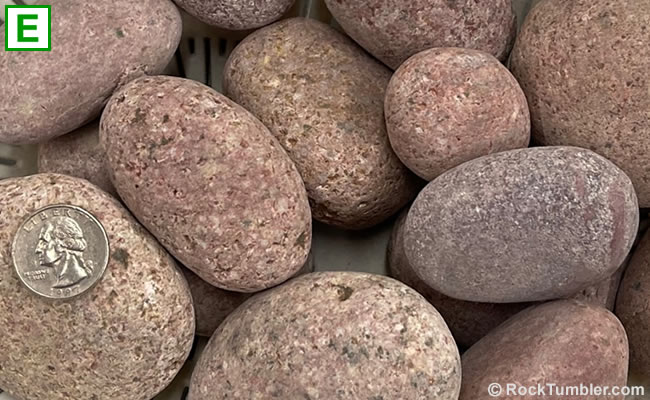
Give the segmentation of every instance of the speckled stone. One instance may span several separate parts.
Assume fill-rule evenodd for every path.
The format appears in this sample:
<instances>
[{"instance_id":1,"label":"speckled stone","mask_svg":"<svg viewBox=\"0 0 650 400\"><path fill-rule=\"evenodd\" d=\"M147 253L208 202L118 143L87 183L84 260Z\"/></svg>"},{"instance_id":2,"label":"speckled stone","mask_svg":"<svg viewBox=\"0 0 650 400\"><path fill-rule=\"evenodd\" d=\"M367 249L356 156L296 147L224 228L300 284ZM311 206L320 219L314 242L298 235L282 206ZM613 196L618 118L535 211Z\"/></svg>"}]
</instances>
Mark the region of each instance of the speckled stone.
<instances>
[{"instance_id":1,"label":"speckled stone","mask_svg":"<svg viewBox=\"0 0 650 400\"><path fill-rule=\"evenodd\" d=\"M395 280L382 276L349 272L323 272L310 274L294 279L279 287L254 296L227 318L209 342L192 376L189 400L250 399L253 393L255 399L300 399L323 400L348 399L404 399L457 400L461 375L458 350L448 329L438 312L413 290Z\"/></svg>"},{"instance_id":2,"label":"speckled stone","mask_svg":"<svg viewBox=\"0 0 650 400\"><path fill-rule=\"evenodd\" d=\"M650 378L650 337L648 333L650 329L650 234L646 233L634 253L623 278L617 299L616 314L621 320L629 337L630 347L630 370L645 378Z\"/></svg>"},{"instance_id":3,"label":"speckled stone","mask_svg":"<svg viewBox=\"0 0 650 400\"><path fill-rule=\"evenodd\" d=\"M612 275L623 263L634 241L639 221L639 212L633 187L628 177L612 163L589 150L572 147L539 147L497 153L468 162L445 173L428 185L416 199L407 218L404 241L406 255L417 275L433 288L448 296L467 301L502 303L545 300L569 296Z\"/></svg>"},{"instance_id":4,"label":"speckled stone","mask_svg":"<svg viewBox=\"0 0 650 400\"><path fill-rule=\"evenodd\" d=\"M406 209L398 218L392 231L387 254L388 265L391 276L413 288L425 297L441 314L448 325L456 341L461 348L468 348L509 318L526 308L537 303L482 303L459 300L449 297L431 288L421 279L417 275L407 260L404 250L404 226L408 213ZM569 297L607 308L612 312L623 268L622 266L614 275Z\"/></svg>"},{"instance_id":5,"label":"speckled stone","mask_svg":"<svg viewBox=\"0 0 650 400\"><path fill-rule=\"evenodd\" d=\"M330 27L314 20L298 18L282 21L253 33L234 50L226 65L224 73L224 88L228 96L249 110L264 122L278 139L295 163L303 178L310 198L314 218L325 223L348 229L363 229L377 224L399 211L401 207L414 198L420 186L417 180L400 161L390 147L383 115L383 101L386 87L390 78L390 71L367 55L350 40Z\"/></svg>"},{"instance_id":6,"label":"speckled stone","mask_svg":"<svg viewBox=\"0 0 650 400\"><path fill-rule=\"evenodd\" d=\"M627 381L628 363L628 342L622 325L614 315L603 308L573 300L562 300L548 303L527 309L507 321L464 353L462 358L463 376L460 400L483 400L494 399L488 393L488 386L493 383L501 384L505 391L500 398L523 400L578 398L582 400L623 400L624 396L583 395L579 396L564 396L554 395L536 396L530 394L523 396L506 396L505 389L509 383L527 387L541 385L554 384L561 388L570 386L591 385L602 387L625 386Z\"/></svg>"},{"instance_id":7,"label":"speckled stone","mask_svg":"<svg viewBox=\"0 0 650 400\"><path fill-rule=\"evenodd\" d=\"M140 226L120 203L93 185L81 179L55 174L41 174L33 176L0 181L0 339L0 387L17 398L33 400L112 399L149 400L167 386L182 366L190 351L194 332L194 315L191 296L187 284L171 258L155 240ZM103 277L96 286L77 298L61 301L47 301L34 295L21 284L13 268L11 257L11 242L20 224L29 213L48 205L62 203L76 205L88 210L101 222L109 237L111 252L109 264Z\"/></svg>"},{"instance_id":8,"label":"speckled stone","mask_svg":"<svg viewBox=\"0 0 650 400\"><path fill-rule=\"evenodd\" d=\"M42 142L72 131L91 121L98 116L114 90L120 85L139 75L160 73L169 62L179 44L182 28L181 18L177 9L169 0L122 0L100 1L72 0L37 1L37 4L52 4L52 52L0 52L0 142L17 144ZM0 47L4 48L5 37L3 28L0 33Z\"/></svg>"},{"instance_id":9,"label":"speckled stone","mask_svg":"<svg viewBox=\"0 0 650 400\"><path fill-rule=\"evenodd\" d=\"M514 77L497 59L488 54L476 50L453 48L436 48L419 53L402 64L392 77L386 92L385 109L387 128L392 147L404 164L421 177L429 181L451 168L484 155L528 146L530 135L530 117L525 96Z\"/></svg>"},{"instance_id":10,"label":"speckled stone","mask_svg":"<svg viewBox=\"0 0 650 400\"><path fill-rule=\"evenodd\" d=\"M254 292L279 284L294 275L305 264L311 245L311 215L304 185L294 165L279 144L262 123L241 107L205 85L182 78L160 76L140 78L128 84L109 101L101 120L100 139L106 151L112 181L121 197L133 213L176 258L206 281L223 289L244 292Z\"/></svg>"},{"instance_id":11,"label":"speckled stone","mask_svg":"<svg viewBox=\"0 0 650 400\"><path fill-rule=\"evenodd\" d=\"M204 22L221 28L235 30L242 30L258 28L271 23L281 18L291 7L296 0L248 0L244 1L240 0L173 0L186 11Z\"/></svg>"},{"instance_id":12,"label":"speckled stone","mask_svg":"<svg viewBox=\"0 0 650 400\"><path fill-rule=\"evenodd\" d=\"M454 47L475 49L484 51L504 62L507 58L515 38L517 26L516 15L512 9L511 0L490 0L478 2L474 0L374 0L360 1L324 0L328 8L349 36L377 58L393 69L418 52L435 47Z\"/></svg>"},{"instance_id":13,"label":"speckled stone","mask_svg":"<svg viewBox=\"0 0 650 400\"><path fill-rule=\"evenodd\" d=\"M471 302L453 299L431 288L419 278L407 260L404 250L404 227L407 215L406 209L398 218L392 231L387 254L388 265L391 276L416 290L426 298L441 314L458 344L462 348L468 348L503 322L517 313L528 307L532 303L520 303L500 304Z\"/></svg>"},{"instance_id":14,"label":"speckled stone","mask_svg":"<svg viewBox=\"0 0 650 400\"><path fill-rule=\"evenodd\" d=\"M253 295L250 293L242 293L223 290L211 285L186 268L181 268L187 280L193 298L196 315L196 333L201 336L210 337L227 316L245 301ZM313 257L310 253L307 261L297 275L313 272L314 268Z\"/></svg>"},{"instance_id":15,"label":"speckled stone","mask_svg":"<svg viewBox=\"0 0 650 400\"><path fill-rule=\"evenodd\" d=\"M78 177L89 181L112 195L117 197L117 193L111 182L105 165L106 159L105 153L99 142L99 122L95 121L69 134L64 135L41 144L38 148L38 170L42 173L55 173Z\"/></svg>"},{"instance_id":16,"label":"speckled stone","mask_svg":"<svg viewBox=\"0 0 650 400\"><path fill-rule=\"evenodd\" d=\"M616 1L606 0L548 0L536 5L527 18L513 52L511 67L527 96L530 106L534 140L545 145L568 145L588 148L604 156L616 164L628 174L634 183L641 207L650 207L650 169L646 168L650 160L650 45L650 2L643 0Z\"/></svg>"}]
</instances>

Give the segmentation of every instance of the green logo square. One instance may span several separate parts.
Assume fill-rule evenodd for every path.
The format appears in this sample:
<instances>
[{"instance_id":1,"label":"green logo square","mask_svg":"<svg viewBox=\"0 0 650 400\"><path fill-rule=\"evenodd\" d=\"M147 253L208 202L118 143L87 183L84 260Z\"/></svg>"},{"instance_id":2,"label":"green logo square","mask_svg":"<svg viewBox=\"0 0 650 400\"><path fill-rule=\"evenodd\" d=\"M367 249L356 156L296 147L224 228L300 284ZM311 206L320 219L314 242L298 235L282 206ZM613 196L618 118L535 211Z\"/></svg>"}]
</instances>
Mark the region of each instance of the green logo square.
<instances>
[{"instance_id":1,"label":"green logo square","mask_svg":"<svg viewBox=\"0 0 650 400\"><path fill-rule=\"evenodd\" d=\"M5 51L51 51L51 5L5 5Z\"/></svg>"}]
</instances>

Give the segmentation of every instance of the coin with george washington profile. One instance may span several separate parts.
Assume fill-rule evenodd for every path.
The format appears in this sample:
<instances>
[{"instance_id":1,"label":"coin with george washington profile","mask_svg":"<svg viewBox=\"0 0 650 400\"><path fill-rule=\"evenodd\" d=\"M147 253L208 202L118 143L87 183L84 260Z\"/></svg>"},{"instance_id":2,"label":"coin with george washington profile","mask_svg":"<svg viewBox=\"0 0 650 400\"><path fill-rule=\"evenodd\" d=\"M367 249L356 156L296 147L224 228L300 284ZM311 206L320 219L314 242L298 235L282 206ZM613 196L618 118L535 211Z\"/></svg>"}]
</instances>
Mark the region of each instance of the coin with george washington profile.
<instances>
[{"instance_id":1,"label":"coin with george washington profile","mask_svg":"<svg viewBox=\"0 0 650 400\"><path fill-rule=\"evenodd\" d=\"M22 283L35 294L52 299L65 299L77 296L93 287L104 274L109 258L109 243L107 235L99 220L90 213L82 208L70 205L51 205L40 209L26 217L14 237L12 249L13 264Z\"/></svg>"}]
</instances>

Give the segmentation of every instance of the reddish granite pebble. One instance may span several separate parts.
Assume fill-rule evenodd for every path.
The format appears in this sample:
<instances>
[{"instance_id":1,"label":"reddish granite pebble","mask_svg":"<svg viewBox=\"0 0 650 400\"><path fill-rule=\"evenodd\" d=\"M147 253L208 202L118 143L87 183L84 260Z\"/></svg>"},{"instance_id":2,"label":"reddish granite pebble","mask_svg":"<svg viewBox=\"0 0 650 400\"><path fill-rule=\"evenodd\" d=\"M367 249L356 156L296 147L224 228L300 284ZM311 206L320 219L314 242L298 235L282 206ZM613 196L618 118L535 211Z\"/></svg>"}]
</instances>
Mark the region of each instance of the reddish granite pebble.
<instances>
[{"instance_id":1,"label":"reddish granite pebble","mask_svg":"<svg viewBox=\"0 0 650 400\"><path fill-rule=\"evenodd\" d=\"M35 51L0 52L0 143L38 143L73 131L97 117L113 92L122 84L137 76L162 72L173 56L181 37L182 23L178 10L170 0L121 0L99 1L75 0L40 0L36 4L50 4L52 8L52 48L51 52ZM4 47L5 39L4 29L0 29L0 47Z\"/></svg>"},{"instance_id":2,"label":"reddish granite pebble","mask_svg":"<svg viewBox=\"0 0 650 400\"><path fill-rule=\"evenodd\" d=\"M176 258L206 281L223 289L245 292L254 292L279 284L294 275L305 264L311 245L311 215L304 185L294 165L276 140L262 123L241 107L205 85L181 78L160 76L135 79L112 97L103 113L100 129L100 138L106 151L112 181L124 201L133 213Z\"/></svg>"},{"instance_id":3,"label":"reddish granite pebble","mask_svg":"<svg viewBox=\"0 0 650 400\"><path fill-rule=\"evenodd\" d=\"M366 54L348 38L326 25L310 19L298 18L279 22L256 32L245 39L231 54L224 71L224 87L228 96L249 110L265 123L282 144L302 175L310 198L314 219L346 229L364 229L380 223L395 213L416 195L420 183L401 162L390 147L383 115L383 102L386 88L391 74L389 70Z\"/></svg>"},{"instance_id":4,"label":"reddish granite pebble","mask_svg":"<svg viewBox=\"0 0 650 400\"><path fill-rule=\"evenodd\" d=\"M419 53L402 64L392 77L386 93L385 112L389 137L393 148L398 156L410 169L421 177L430 181L445 171L458 165L487 154L528 146L530 135L530 117L525 96L514 77L498 60L488 54L476 50L453 48L436 48Z\"/></svg>"},{"instance_id":5,"label":"reddish granite pebble","mask_svg":"<svg viewBox=\"0 0 650 400\"><path fill-rule=\"evenodd\" d=\"M558 388L576 387L593 385L602 388L623 387L627 384L628 361L628 342L622 325L614 315L603 308L573 300L561 300L529 308L513 317L501 325L463 354L462 360L463 376L460 400L487 400L495 398L489 394L488 387L495 383L502 386L501 398L531 400L538 398L549 399L567 399L572 397L584 400L624 400L624 395L597 395L563 396L558 394L550 395L547 385L554 384ZM509 394L505 391L508 384L537 388L539 384L547 390L546 395L536 396L530 393L522 396Z\"/></svg>"},{"instance_id":6,"label":"reddish granite pebble","mask_svg":"<svg viewBox=\"0 0 650 400\"><path fill-rule=\"evenodd\" d=\"M301 399L324 400L347 399L404 399L457 400L459 391L461 375L458 349L445 323L437 311L416 292L395 280L381 276L349 272L326 272L309 274L294 279L278 287L254 296L229 316L214 334L201 357L192 376L189 398L193 400L249 399L254 392L257 399Z\"/></svg>"},{"instance_id":7,"label":"reddish granite pebble","mask_svg":"<svg viewBox=\"0 0 650 400\"><path fill-rule=\"evenodd\" d=\"M525 22L513 52L511 67L527 96L530 106L534 141L544 145L567 145L588 148L611 160L628 174L634 184L641 207L650 207L650 170L647 166L650 161L650 55L650 2L643 0L616 1L608 0L547 0L534 7Z\"/></svg>"},{"instance_id":8,"label":"reddish granite pebble","mask_svg":"<svg viewBox=\"0 0 650 400\"><path fill-rule=\"evenodd\" d=\"M211 285L186 268L181 268L188 282L194 303L194 307L196 312L196 333L201 336L211 337L214 332L227 316L245 301L253 295L250 293L242 293L223 290ZM308 260L297 275L313 272L314 268L313 257L310 252Z\"/></svg>"},{"instance_id":9,"label":"reddish granite pebble","mask_svg":"<svg viewBox=\"0 0 650 400\"><path fill-rule=\"evenodd\" d=\"M221 28L235 30L243 30L257 28L271 23L281 18L289 9L294 4L295 0L249 0L245 1L239 0L173 0L186 11L204 22Z\"/></svg>"},{"instance_id":10,"label":"reddish granite pebble","mask_svg":"<svg viewBox=\"0 0 650 400\"><path fill-rule=\"evenodd\" d=\"M650 234L646 233L633 255L622 281L617 300L616 313L621 320L629 337L630 347L630 368L632 372L646 379L650 379L650 337L648 333L650 329Z\"/></svg>"},{"instance_id":11,"label":"reddish granite pebble","mask_svg":"<svg viewBox=\"0 0 650 400\"><path fill-rule=\"evenodd\" d=\"M0 181L0 339L0 387L16 398L34 400L110 399L149 400L166 387L183 365L190 351L194 336L194 313L189 288L171 258L149 233L143 229L119 202L85 180L56 174L41 174ZM11 246L15 233L25 217L33 211L52 204L69 204L81 207L93 214L102 224L108 235L111 252L108 267L97 285L79 297L58 301L49 301L35 295L22 285L12 265Z\"/></svg>"},{"instance_id":12,"label":"reddish granite pebble","mask_svg":"<svg viewBox=\"0 0 650 400\"><path fill-rule=\"evenodd\" d=\"M451 298L431 288L419 278L409 263L404 252L404 225L408 212L403 212L395 223L389 244L387 260L391 276L416 290L426 298L441 314L458 344L462 348L468 348L500 324L520 311L528 307L530 303L497 304L487 303L480 303L464 301Z\"/></svg>"},{"instance_id":13,"label":"reddish granite pebble","mask_svg":"<svg viewBox=\"0 0 650 400\"><path fill-rule=\"evenodd\" d=\"M388 66L394 69L411 56L421 51L436 47L454 47L475 49L484 51L503 61L507 59L515 37L517 27L515 14L512 8L511 0L490 0L478 2L474 0L375 0L357 1L325 0L328 8L346 32L363 47Z\"/></svg>"},{"instance_id":14,"label":"reddish granite pebble","mask_svg":"<svg viewBox=\"0 0 650 400\"><path fill-rule=\"evenodd\" d=\"M416 199L407 218L404 241L407 258L418 275L431 287L449 296L463 300L501 303L545 300L569 296L612 275L623 263L634 241L639 221L639 211L633 187L628 177L612 163L589 150L572 147L539 147L497 153L468 162L445 173L429 184Z\"/></svg>"},{"instance_id":15,"label":"reddish granite pebble","mask_svg":"<svg viewBox=\"0 0 650 400\"><path fill-rule=\"evenodd\" d=\"M112 195L117 197L117 193L110 180L109 175L105 165L106 159L105 153L99 143L99 123L96 121L70 133L41 144L38 148L38 171L44 173L49 172L84 178Z\"/></svg>"},{"instance_id":16,"label":"reddish granite pebble","mask_svg":"<svg viewBox=\"0 0 650 400\"><path fill-rule=\"evenodd\" d=\"M537 303L482 303L459 300L449 297L431 288L421 279L417 275L407 260L404 250L404 227L407 215L405 210L399 217L396 222L389 242L387 260L391 276L413 288L425 297L442 315L449 327L456 341L461 348L468 348L506 320L526 308ZM614 275L569 297L613 310L616 296L623 268L622 266Z\"/></svg>"}]
</instances>

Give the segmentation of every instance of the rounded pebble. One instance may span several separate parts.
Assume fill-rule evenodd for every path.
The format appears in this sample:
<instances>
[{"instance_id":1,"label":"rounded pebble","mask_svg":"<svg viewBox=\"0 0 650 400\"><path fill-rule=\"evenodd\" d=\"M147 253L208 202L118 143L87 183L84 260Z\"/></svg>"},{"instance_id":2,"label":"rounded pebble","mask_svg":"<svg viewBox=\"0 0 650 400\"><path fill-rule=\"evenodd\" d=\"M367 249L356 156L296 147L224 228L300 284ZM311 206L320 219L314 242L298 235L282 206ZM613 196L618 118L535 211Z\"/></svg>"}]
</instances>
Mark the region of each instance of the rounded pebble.
<instances>
[{"instance_id":1,"label":"rounded pebble","mask_svg":"<svg viewBox=\"0 0 650 400\"><path fill-rule=\"evenodd\" d=\"M616 302L616 314L621 320L629 337L630 347L630 368L633 373L650 380L650 337L648 333L650 329L650 234L646 233L633 254L629 265L625 272Z\"/></svg>"},{"instance_id":2,"label":"rounded pebble","mask_svg":"<svg viewBox=\"0 0 650 400\"><path fill-rule=\"evenodd\" d=\"M364 229L378 224L396 213L417 194L420 183L401 162L390 147L383 114L383 101L391 73L388 69L370 57L349 39L329 26L310 19L297 18L282 21L257 31L245 39L231 54L224 71L224 89L228 96L260 118L280 142L296 165L305 183L315 220L346 229Z\"/></svg>"},{"instance_id":3,"label":"rounded pebble","mask_svg":"<svg viewBox=\"0 0 650 400\"><path fill-rule=\"evenodd\" d=\"M347 34L373 55L391 68L396 69L409 57L421 51L436 47L454 47L475 49L487 52L502 61L506 60L513 44L517 28L516 17L510 0L490 0L478 2L474 0L375 0L357 1L325 0L328 8Z\"/></svg>"},{"instance_id":4,"label":"rounded pebble","mask_svg":"<svg viewBox=\"0 0 650 400\"><path fill-rule=\"evenodd\" d=\"M33 176L0 181L0 339L0 387L17 398L35 400L112 399L149 400L165 388L182 367L191 349L195 329L192 299L186 282L171 258L149 233L142 228L119 202L85 180L56 174L39 174ZM11 263L11 242L23 219L33 211L52 204L69 204L81 207L95 216L107 231L111 252L108 267L96 286L76 298L58 301L49 301L35 295L22 285Z\"/></svg>"},{"instance_id":5,"label":"rounded pebble","mask_svg":"<svg viewBox=\"0 0 650 400\"><path fill-rule=\"evenodd\" d=\"M453 48L436 48L419 53L408 60L395 72L387 89L385 101L385 111L388 133L392 147L404 164L421 177L429 181L451 168L484 155L528 146L530 135L530 117L525 96L514 77L497 59L488 54L476 50Z\"/></svg>"},{"instance_id":6,"label":"rounded pebble","mask_svg":"<svg viewBox=\"0 0 650 400\"><path fill-rule=\"evenodd\" d=\"M649 93L650 79L650 2L643 0L616 1L606 0L546 0L535 6L526 19L512 54L511 68L527 96L532 119L533 140L542 145L564 145L588 148L606 157L626 172L634 184L642 208L650 207L650 169L646 168L650 160L650 97Z\"/></svg>"},{"instance_id":7,"label":"rounded pebble","mask_svg":"<svg viewBox=\"0 0 650 400\"><path fill-rule=\"evenodd\" d=\"M404 250L404 227L408 213L405 211L399 216L392 231L387 254L388 265L391 276L419 292L438 310L448 325L453 336L461 349L470 347L507 319L531 305L531 303L513 303L503 304L481 303L458 300L444 295L430 287L419 278L407 260Z\"/></svg>"},{"instance_id":8,"label":"rounded pebble","mask_svg":"<svg viewBox=\"0 0 650 400\"><path fill-rule=\"evenodd\" d=\"M415 200L407 218L404 241L407 258L419 277L430 286L448 296L467 301L502 303L537 301L568 297L611 276L623 263L635 239L639 222L639 211L635 193L629 178L611 162L589 150L572 147L539 147L497 153L467 162L445 173L430 183Z\"/></svg>"},{"instance_id":9,"label":"rounded pebble","mask_svg":"<svg viewBox=\"0 0 650 400\"><path fill-rule=\"evenodd\" d=\"M186 268L181 268L187 280L193 298L196 315L196 333L200 336L211 337L214 332L226 317L253 295L250 293L243 293L223 290L211 285ZM296 275L301 275L313 272L314 268L313 257L311 252L308 259L303 267Z\"/></svg>"},{"instance_id":10,"label":"rounded pebble","mask_svg":"<svg viewBox=\"0 0 650 400\"><path fill-rule=\"evenodd\" d=\"M192 376L189 397L193 400L248 399L253 392L260 399L308 399L319 400L342 399L406 399L457 400L461 375L458 350L446 325L437 311L413 290L390 278L346 271L309 274L292 280L281 286L254 296L227 318L209 342Z\"/></svg>"},{"instance_id":11,"label":"rounded pebble","mask_svg":"<svg viewBox=\"0 0 650 400\"><path fill-rule=\"evenodd\" d=\"M462 355L463 379L460 400L488 400L497 397L489 394L490 385L501 384L503 398L518 399L565 399L573 397L550 393L548 385L555 385L557 389L566 390L570 387L591 386L603 388L623 387L627 384L628 361L628 342L622 325L612 313L600 307L573 300L561 300L529 308L516 315L501 325ZM506 394L508 384L520 387L546 388L546 395L536 396L529 393L524 396ZM624 396L604 396L595 394L574 396L583 400L599 400L604 399L623 400Z\"/></svg>"},{"instance_id":12,"label":"rounded pebble","mask_svg":"<svg viewBox=\"0 0 650 400\"><path fill-rule=\"evenodd\" d=\"M70 132L88 123L97 117L114 91L123 84L138 76L161 73L168 64L180 42L182 23L178 9L169 0L121 0L99 1L73 0L38 1L52 6L51 51L0 51L0 143L18 144L39 143ZM4 29L0 29L0 47L4 47L5 37Z\"/></svg>"},{"instance_id":13,"label":"rounded pebble","mask_svg":"<svg viewBox=\"0 0 650 400\"><path fill-rule=\"evenodd\" d=\"M114 95L107 105L101 120L100 139L106 152L112 181L127 206L149 231L183 264L211 284L226 290L254 292L279 284L291 277L304 265L311 247L311 215L304 185L294 165L264 125L247 111L207 86L182 78L161 76L135 79Z\"/></svg>"}]
</instances>

